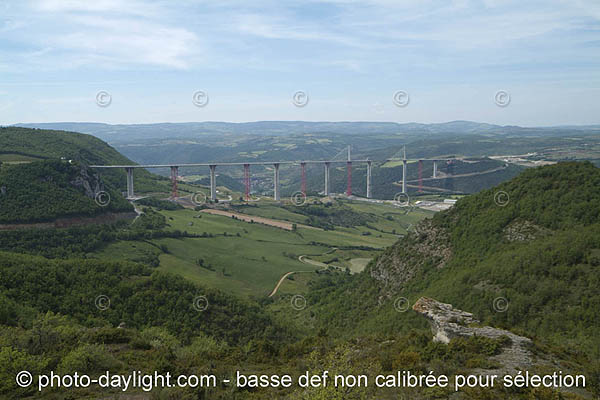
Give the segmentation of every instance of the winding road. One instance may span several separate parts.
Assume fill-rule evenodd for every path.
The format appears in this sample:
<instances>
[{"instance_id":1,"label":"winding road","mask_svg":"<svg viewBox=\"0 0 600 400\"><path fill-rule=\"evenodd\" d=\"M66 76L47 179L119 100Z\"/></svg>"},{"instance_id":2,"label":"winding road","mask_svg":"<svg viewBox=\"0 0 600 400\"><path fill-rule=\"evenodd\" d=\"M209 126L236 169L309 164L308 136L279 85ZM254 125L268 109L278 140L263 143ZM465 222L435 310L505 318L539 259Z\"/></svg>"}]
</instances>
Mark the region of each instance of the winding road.
<instances>
[{"instance_id":1,"label":"winding road","mask_svg":"<svg viewBox=\"0 0 600 400\"><path fill-rule=\"evenodd\" d=\"M342 267L328 264L318 261L307 258L307 255L301 255L297 258L302 263L320 267L322 268L321 271L327 270L330 266L331 267L342 269ZM292 271L286 273L280 278L275 287L268 297L274 296L277 292L284 280L293 274L300 273L311 273L314 271ZM339 249L335 247L324 253L320 254L321 255L331 254L332 253ZM362 258L357 259L352 260L365 260Z\"/></svg>"}]
</instances>

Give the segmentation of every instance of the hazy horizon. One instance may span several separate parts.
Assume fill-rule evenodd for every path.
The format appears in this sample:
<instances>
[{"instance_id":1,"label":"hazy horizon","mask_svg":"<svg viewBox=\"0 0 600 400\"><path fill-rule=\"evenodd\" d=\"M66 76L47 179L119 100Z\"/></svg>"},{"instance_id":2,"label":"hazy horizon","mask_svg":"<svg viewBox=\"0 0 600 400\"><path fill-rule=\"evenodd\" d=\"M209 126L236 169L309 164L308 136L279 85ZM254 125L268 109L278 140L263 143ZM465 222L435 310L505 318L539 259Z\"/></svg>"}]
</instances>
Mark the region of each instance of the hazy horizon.
<instances>
[{"instance_id":1,"label":"hazy horizon","mask_svg":"<svg viewBox=\"0 0 600 400\"><path fill-rule=\"evenodd\" d=\"M448 120L437 122L429 122L409 121L403 122L379 120L259 120L237 121L213 120L183 121L134 122L128 123L110 123L98 121L78 121L73 120L69 121L56 121L34 122L18 122L6 125L0 124L0 126L20 126L50 124L91 124L116 125L149 125L172 124L194 124L213 123L236 124L269 123L354 123L392 124L405 125L411 124L426 125L439 125L455 123L462 123L485 124L502 127L539 128L587 127L600 127L600 122L595 123L577 124L545 125L530 125L508 124L496 124L484 121L466 120Z\"/></svg>"}]
</instances>

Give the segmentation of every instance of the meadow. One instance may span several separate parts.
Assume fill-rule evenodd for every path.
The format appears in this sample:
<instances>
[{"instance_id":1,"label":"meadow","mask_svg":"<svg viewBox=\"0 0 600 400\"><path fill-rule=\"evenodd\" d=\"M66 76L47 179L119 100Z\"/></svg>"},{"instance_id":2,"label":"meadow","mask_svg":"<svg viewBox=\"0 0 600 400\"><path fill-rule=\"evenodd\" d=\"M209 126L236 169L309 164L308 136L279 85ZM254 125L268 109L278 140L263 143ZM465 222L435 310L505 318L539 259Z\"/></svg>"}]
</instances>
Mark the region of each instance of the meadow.
<instances>
[{"instance_id":1,"label":"meadow","mask_svg":"<svg viewBox=\"0 0 600 400\"><path fill-rule=\"evenodd\" d=\"M174 273L191 281L238 295L263 298L269 295L281 277L290 271L310 273L316 277L316 271L324 269L323 263L350 273L361 272L370 260L397 240L412 225L430 214L416 209L410 212L388 205L345 202L331 207L349 207L353 212L370 216L370 222L365 225L346 227L336 226L332 231L301 225L308 224L307 217L290 205L280 205L267 199L248 204L238 202L232 211L249 215L288 221L298 224L296 229L290 231L275 227L197 211L192 209L162 210L157 211L165 217L167 224L165 230L186 232L200 237L164 238L111 243L95 254L100 258L137 260L154 256L159 258L159 270ZM278 290L279 293L305 291L309 276L296 275L284 281ZM192 192L194 187L186 184L184 192Z\"/></svg>"}]
</instances>

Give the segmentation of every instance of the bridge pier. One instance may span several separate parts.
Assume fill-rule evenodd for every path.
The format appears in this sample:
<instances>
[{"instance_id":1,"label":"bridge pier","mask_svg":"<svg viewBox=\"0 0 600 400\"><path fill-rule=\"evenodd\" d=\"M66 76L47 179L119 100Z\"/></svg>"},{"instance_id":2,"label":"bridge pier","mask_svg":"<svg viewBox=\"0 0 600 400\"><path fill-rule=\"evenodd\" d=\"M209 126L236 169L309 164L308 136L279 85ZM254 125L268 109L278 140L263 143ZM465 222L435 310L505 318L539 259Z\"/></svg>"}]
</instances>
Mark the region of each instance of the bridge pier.
<instances>
[{"instance_id":1,"label":"bridge pier","mask_svg":"<svg viewBox=\"0 0 600 400\"><path fill-rule=\"evenodd\" d=\"M403 160L402 179L402 193L406 193L406 183L407 165L407 160L405 159Z\"/></svg>"},{"instance_id":2,"label":"bridge pier","mask_svg":"<svg viewBox=\"0 0 600 400\"><path fill-rule=\"evenodd\" d=\"M215 173L216 169L216 165L209 165L210 171L210 198L212 201L216 201L216 175Z\"/></svg>"},{"instance_id":3,"label":"bridge pier","mask_svg":"<svg viewBox=\"0 0 600 400\"><path fill-rule=\"evenodd\" d=\"M325 167L325 177L324 190L324 194L325 196L329 196L330 194L330 183L329 185L330 179L330 165L329 161L324 163Z\"/></svg>"},{"instance_id":4,"label":"bridge pier","mask_svg":"<svg viewBox=\"0 0 600 400\"><path fill-rule=\"evenodd\" d=\"M418 160L418 191L419 193L423 192L422 187L422 172L423 162L422 160Z\"/></svg>"},{"instance_id":5,"label":"bridge pier","mask_svg":"<svg viewBox=\"0 0 600 400\"><path fill-rule=\"evenodd\" d=\"M127 198L130 199L134 198L134 194L133 173L133 168L125 168L127 175Z\"/></svg>"},{"instance_id":6,"label":"bridge pier","mask_svg":"<svg viewBox=\"0 0 600 400\"><path fill-rule=\"evenodd\" d=\"M280 201L280 180L279 169L280 165L279 163L275 163L273 164L274 168L274 200L276 201Z\"/></svg>"},{"instance_id":7,"label":"bridge pier","mask_svg":"<svg viewBox=\"0 0 600 400\"><path fill-rule=\"evenodd\" d=\"M174 199L178 197L177 187L178 167L179 166L171 166L171 173L172 189L171 198Z\"/></svg>"},{"instance_id":8,"label":"bridge pier","mask_svg":"<svg viewBox=\"0 0 600 400\"><path fill-rule=\"evenodd\" d=\"M306 196L306 164L305 162L301 162L301 191L304 196Z\"/></svg>"},{"instance_id":9,"label":"bridge pier","mask_svg":"<svg viewBox=\"0 0 600 400\"><path fill-rule=\"evenodd\" d=\"M433 161L433 178L437 178L437 161Z\"/></svg>"},{"instance_id":10,"label":"bridge pier","mask_svg":"<svg viewBox=\"0 0 600 400\"><path fill-rule=\"evenodd\" d=\"M367 184L366 190L366 194L367 198L371 198L372 197L371 188L371 179L372 169L372 165L371 161L368 161L367 163L367 167L366 186Z\"/></svg>"},{"instance_id":11,"label":"bridge pier","mask_svg":"<svg viewBox=\"0 0 600 400\"><path fill-rule=\"evenodd\" d=\"M346 194L347 196L351 196L352 194L352 163L353 162L349 161L347 163L347 187Z\"/></svg>"}]
</instances>

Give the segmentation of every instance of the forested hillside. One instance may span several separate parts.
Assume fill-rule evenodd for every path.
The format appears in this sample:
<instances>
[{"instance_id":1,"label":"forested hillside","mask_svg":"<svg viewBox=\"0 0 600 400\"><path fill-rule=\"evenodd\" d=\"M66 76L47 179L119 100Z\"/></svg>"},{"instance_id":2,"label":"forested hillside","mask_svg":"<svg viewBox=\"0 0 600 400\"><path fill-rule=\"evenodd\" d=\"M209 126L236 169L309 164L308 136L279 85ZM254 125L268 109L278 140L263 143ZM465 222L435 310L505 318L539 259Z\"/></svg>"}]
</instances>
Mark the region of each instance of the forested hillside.
<instances>
[{"instance_id":1,"label":"forested hillside","mask_svg":"<svg viewBox=\"0 0 600 400\"><path fill-rule=\"evenodd\" d=\"M538 364L529 367L533 371L559 370L585 374L589 382L583 395L600 394L599 338L600 280L600 171L590 163L564 163L529 170L498 187L461 199L455 207L422 222L370 264L364 273L318 268L294 279L308 281L304 307L293 307L289 293L259 300L238 298L210 287L208 282L193 283L166 270L160 261L170 258L175 247L192 238L208 242L215 240L215 235L192 233L194 225L205 223L206 216L185 224L191 232L172 230L175 219L166 217L179 210L158 212L165 204L156 200L143 201L145 213L133 224L3 232L0 240L0 302L0 398L36 397L35 391L16 387L14 374L25 369L35 373L54 371L98 374L106 370L122 374L132 370L184 373L213 373L230 379L237 369L250 373L290 373L294 375L328 369L330 373L393 374L399 370L459 374L503 368L497 358L510 343L504 338L474 337L453 339L447 344L434 342L427 321L409 308L424 295L474 313L482 324L495 326L534 340L529 351ZM155 390L156 398L209 399L285 398L396 399L400 396L417 399L445 399L451 397L454 389L427 389L326 388L277 390L225 387ZM561 394L552 390L500 389L463 391L468 399L584 399L573 393ZM356 223L369 222L369 215L350 212L351 204L339 208L311 205L300 214L336 228L349 218ZM53 178L42 183L68 181L68 173L77 165L59 161L27 163L21 171L38 171L39 165L56 164ZM96 250L118 244L132 254L117 253L110 260ZM90 390L69 390L74 399L98 395ZM63 395L66 391L44 392L44 398ZM168 243L154 240L169 237Z\"/></svg>"},{"instance_id":2,"label":"forested hillside","mask_svg":"<svg viewBox=\"0 0 600 400\"><path fill-rule=\"evenodd\" d=\"M0 155L27 158L31 157L39 159L60 159L73 160L86 165L127 165L135 163L101 140L91 135L64 131L10 127L0 127ZM137 169L134 171L136 189L145 191L155 189L157 184L156 180L163 179L153 175L144 170ZM120 190L126 190L126 178L124 170L99 170L104 180Z\"/></svg>"},{"instance_id":3,"label":"forested hillside","mask_svg":"<svg viewBox=\"0 0 600 400\"><path fill-rule=\"evenodd\" d=\"M108 212L133 211L133 208L112 185L103 183L99 176L78 162L74 163L58 160L46 160L22 164L6 166L0 170L0 223L26 223L51 221L61 217L90 217ZM110 198L105 205L101 201L97 202L96 196L101 190L109 194Z\"/></svg>"},{"instance_id":4,"label":"forested hillside","mask_svg":"<svg viewBox=\"0 0 600 400\"><path fill-rule=\"evenodd\" d=\"M423 327L424 322L412 313L398 313L393 302L406 297L411 304L424 295L472 312L486 324L507 329L536 340L537 344L561 358L576 359L598 388L600 384L600 339L597 333L600 328L600 170L589 162L567 162L527 170L517 177L494 188L459 200L455 207L419 224L413 232L401 239L367 267L367 274L335 280L313 287L310 300L319 305L320 323L341 334L348 332L376 333L406 331Z\"/></svg>"}]
</instances>

